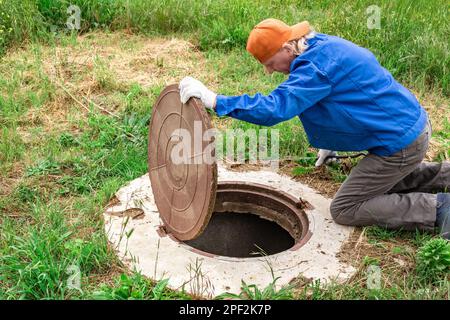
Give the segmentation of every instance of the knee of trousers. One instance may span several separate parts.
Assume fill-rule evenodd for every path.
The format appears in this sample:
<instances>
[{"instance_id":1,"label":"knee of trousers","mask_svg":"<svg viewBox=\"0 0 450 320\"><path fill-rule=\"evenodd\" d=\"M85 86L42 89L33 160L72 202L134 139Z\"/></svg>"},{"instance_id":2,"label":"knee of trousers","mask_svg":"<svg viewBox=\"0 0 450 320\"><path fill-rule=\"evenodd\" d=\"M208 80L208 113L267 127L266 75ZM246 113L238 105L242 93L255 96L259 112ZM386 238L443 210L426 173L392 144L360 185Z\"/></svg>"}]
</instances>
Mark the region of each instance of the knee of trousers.
<instances>
[{"instance_id":1,"label":"knee of trousers","mask_svg":"<svg viewBox=\"0 0 450 320\"><path fill-rule=\"evenodd\" d=\"M344 205L342 204L342 200L338 198L334 198L336 199L333 199L330 205L330 213L333 219L336 223L342 224L346 224L346 223L348 219L345 218L346 214L346 212L350 209L348 205Z\"/></svg>"}]
</instances>

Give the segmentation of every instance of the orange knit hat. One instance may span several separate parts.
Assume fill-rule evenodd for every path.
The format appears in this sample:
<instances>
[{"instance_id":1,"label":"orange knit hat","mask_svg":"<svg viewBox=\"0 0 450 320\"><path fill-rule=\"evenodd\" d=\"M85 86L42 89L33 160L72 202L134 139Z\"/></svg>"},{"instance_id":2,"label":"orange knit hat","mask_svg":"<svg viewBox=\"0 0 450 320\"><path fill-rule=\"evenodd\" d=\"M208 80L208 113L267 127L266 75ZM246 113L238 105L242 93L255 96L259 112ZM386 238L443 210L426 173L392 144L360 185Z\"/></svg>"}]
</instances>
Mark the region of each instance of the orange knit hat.
<instances>
[{"instance_id":1,"label":"orange knit hat","mask_svg":"<svg viewBox=\"0 0 450 320\"><path fill-rule=\"evenodd\" d=\"M256 25L250 33L247 43L246 49L258 60L263 63L279 51L284 43L290 40L299 38L309 33L311 29L307 20L294 25L290 26L279 20L270 18L262 21Z\"/></svg>"}]
</instances>

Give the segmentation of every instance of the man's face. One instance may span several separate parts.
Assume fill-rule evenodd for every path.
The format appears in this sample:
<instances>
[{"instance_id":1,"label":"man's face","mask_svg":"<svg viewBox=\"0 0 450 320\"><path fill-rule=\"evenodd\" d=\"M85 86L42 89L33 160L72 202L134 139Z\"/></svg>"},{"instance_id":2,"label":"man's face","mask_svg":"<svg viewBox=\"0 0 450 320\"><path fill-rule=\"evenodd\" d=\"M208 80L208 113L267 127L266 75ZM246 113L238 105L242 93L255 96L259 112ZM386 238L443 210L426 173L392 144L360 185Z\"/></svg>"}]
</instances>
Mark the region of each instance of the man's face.
<instances>
[{"instance_id":1,"label":"man's face","mask_svg":"<svg viewBox=\"0 0 450 320\"><path fill-rule=\"evenodd\" d=\"M280 72L285 74L289 74L290 70L290 66L295 57L291 50L288 48L282 47L276 54L270 58L265 62L263 64L267 73L270 74L274 72Z\"/></svg>"}]
</instances>

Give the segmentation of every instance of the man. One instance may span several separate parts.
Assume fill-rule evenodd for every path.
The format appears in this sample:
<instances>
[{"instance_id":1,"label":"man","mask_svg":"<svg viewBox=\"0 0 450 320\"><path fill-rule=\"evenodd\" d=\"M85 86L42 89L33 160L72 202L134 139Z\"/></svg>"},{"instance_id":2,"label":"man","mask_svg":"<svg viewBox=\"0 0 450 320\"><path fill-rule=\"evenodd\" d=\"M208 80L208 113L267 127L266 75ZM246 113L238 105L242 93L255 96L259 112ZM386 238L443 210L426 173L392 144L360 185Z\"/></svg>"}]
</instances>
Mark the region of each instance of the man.
<instances>
[{"instance_id":1,"label":"man","mask_svg":"<svg viewBox=\"0 0 450 320\"><path fill-rule=\"evenodd\" d=\"M446 239L450 238L450 163L422 163L431 135L431 126L427 114L411 92L397 82L388 71L381 66L371 52L339 37L312 32L307 21L291 26L275 19L267 19L255 26L248 38L247 49L270 73L275 71L289 74L289 78L267 96L258 93L252 97L248 95L232 96L217 95L195 79L186 76L180 83L181 102L185 103L192 96L200 98L205 106L214 109L218 116L225 115L256 124L269 126L298 116L302 122L310 144L320 149L317 165L322 164L327 155L334 155L336 151L368 151L368 155L359 162L339 189L330 207L331 214L336 223L358 226L377 225L390 228L433 230L437 227L439 233Z\"/></svg>"}]
</instances>

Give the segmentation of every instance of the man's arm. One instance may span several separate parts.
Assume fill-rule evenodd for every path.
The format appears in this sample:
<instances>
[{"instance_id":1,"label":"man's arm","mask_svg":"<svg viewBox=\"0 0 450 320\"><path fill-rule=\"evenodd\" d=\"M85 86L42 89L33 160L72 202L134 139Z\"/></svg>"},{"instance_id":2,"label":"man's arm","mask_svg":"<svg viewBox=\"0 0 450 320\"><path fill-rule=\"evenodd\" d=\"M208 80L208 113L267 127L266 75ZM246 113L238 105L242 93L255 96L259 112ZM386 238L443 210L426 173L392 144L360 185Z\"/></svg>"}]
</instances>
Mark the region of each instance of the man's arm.
<instances>
[{"instance_id":1,"label":"man's arm","mask_svg":"<svg viewBox=\"0 0 450 320\"><path fill-rule=\"evenodd\" d=\"M296 69L292 72L287 80L281 84L267 96L258 93L251 97L247 94L236 96L231 96L217 95L215 108L216 112L219 116L227 115L234 118L260 125L271 126L282 121L288 120L309 108L328 95L331 91L331 85L325 73L321 72L311 61L302 61Z\"/></svg>"}]
</instances>

